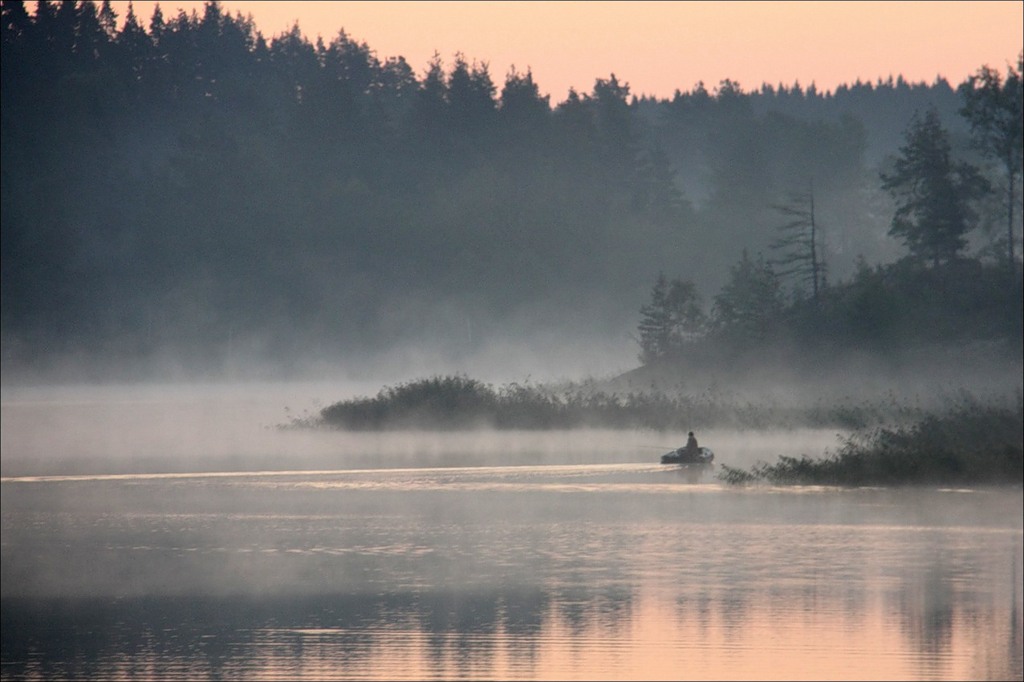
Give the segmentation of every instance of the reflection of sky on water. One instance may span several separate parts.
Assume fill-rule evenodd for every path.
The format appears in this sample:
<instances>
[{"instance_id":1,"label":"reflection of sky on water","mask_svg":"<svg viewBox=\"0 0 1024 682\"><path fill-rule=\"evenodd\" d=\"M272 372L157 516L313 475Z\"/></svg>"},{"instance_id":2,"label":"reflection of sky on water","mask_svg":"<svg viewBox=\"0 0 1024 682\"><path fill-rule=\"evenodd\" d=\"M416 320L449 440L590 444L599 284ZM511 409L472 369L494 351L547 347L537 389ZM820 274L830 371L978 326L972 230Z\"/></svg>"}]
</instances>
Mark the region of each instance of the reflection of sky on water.
<instances>
[{"instance_id":1,"label":"reflection of sky on water","mask_svg":"<svg viewBox=\"0 0 1024 682\"><path fill-rule=\"evenodd\" d=\"M915 607L864 594L846 595L860 604L853 614L825 595L805 596L813 605L788 593L767 594L752 587L720 593L698 592L676 602L642 590L597 590L583 588L462 590L360 596L327 595L291 598L143 598L114 603L103 600L24 605L4 603L5 680L19 677L9 661L28 660L41 679L56 679L71 674L106 679L144 670L148 679L181 677L176 671L188 670L192 679L238 677L418 679L486 678L549 679L1014 679L1013 636L1004 619L1020 617L1008 603L983 614L970 604L954 604L948 625L953 634L938 651L922 645L936 627L922 621L918 630L892 629L886 618L921 618ZM32 651L22 642L38 638L48 649Z\"/></svg>"},{"instance_id":2,"label":"reflection of sky on water","mask_svg":"<svg viewBox=\"0 0 1024 682\"><path fill-rule=\"evenodd\" d=\"M1021 675L1021 491L872 490L727 488L709 480L692 485L676 470L646 463L443 469L370 470L318 473L92 477L75 480L3 481L2 623L4 678L118 677L287 678L798 679L1019 679Z\"/></svg>"}]
</instances>

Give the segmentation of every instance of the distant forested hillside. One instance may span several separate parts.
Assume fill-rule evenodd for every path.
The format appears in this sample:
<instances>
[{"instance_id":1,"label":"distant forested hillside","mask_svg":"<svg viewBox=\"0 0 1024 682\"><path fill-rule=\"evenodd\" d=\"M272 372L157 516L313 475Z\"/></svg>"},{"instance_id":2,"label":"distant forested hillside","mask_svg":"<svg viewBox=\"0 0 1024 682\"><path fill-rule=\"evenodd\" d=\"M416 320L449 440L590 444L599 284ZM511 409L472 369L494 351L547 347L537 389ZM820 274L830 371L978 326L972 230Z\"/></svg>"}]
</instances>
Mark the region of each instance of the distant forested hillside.
<instances>
[{"instance_id":1,"label":"distant forested hillside","mask_svg":"<svg viewBox=\"0 0 1024 682\"><path fill-rule=\"evenodd\" d=\"M861 274L865 288L878 284L864 274L907 255L906 244L889 233L898 204L880 179L899 156L909 126L929 111L948 132L953 151L999 185L1001 166L978 147L963 109L962 82L907 83L901 78L819 91L811 84L685 84L668 100L633 97L626 74L596 74L593 88L552 102L528 71L494 74L470 55L436 56L425 68L382 54L344 33L313 43L299 29L265 38L248 19L211 2L200 15L159 9L150 17L116 17L108 2L4 2L2 6L2 323L4 372L44 366L54 358L139 366L158 358L175 358L197 371L215 370L238 358L298 367L305 358L367 357L398 345L443 348L453 356L540 333L581 343L633 333L659 273L693 282L698 299L709 302L733 281L738 264L770 256L781 223L778 207L812 195L820 250L832 286ZM995 191L978 198L975 222L962 256L997 264L1006 252L1006 201Z\"/></svg>"}]
</instances>

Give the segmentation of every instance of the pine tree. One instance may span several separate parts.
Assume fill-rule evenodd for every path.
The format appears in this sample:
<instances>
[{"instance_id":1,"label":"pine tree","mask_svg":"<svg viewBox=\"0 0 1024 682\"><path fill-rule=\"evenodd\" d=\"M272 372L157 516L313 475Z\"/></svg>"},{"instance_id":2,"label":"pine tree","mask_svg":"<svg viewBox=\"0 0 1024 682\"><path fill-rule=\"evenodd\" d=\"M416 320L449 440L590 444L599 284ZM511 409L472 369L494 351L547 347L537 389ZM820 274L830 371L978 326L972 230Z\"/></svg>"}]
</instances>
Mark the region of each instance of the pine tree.
<instances>
[{"instance_id":1,"label":"pine tree","mask_svg":"<svg viewBox=\"0 0 1024 682\"><path fill-rule=\"evenodd\" d=\"M967 244L966 234L974 225L975 217L971 204L987 190L987 184L976 168L964 162L953 160L949 135L940 122L938 112L932 107L923 118L915 116L905 136L905 141L890 173L882 172L883 189L889 192L898 204L888 233L902 240L913 258L936 265L956 259Z\"/></svg>"}]
</instances>

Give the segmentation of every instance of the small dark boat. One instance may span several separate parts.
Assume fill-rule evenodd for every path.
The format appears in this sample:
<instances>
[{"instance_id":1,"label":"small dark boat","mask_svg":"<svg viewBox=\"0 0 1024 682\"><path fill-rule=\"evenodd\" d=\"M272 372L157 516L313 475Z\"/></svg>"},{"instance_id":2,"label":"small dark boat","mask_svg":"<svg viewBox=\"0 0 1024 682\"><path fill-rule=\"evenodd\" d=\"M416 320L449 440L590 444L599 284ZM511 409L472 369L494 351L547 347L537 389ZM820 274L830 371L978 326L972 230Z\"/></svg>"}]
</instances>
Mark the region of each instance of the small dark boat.
<instances>
[{"instance_id":1,"label":"small dark boat","mask_svg":"<svg viewBox=\"0 0 1024 682\"><path fill-rule=\"evenodd\" d=\"M704 465L712 463L714 458L714 454L712 450L706 447L700 447L694 452L688 451L685 446L664 454L661 458L661 464L693 464Z\"/></svg>"}]
</instances>

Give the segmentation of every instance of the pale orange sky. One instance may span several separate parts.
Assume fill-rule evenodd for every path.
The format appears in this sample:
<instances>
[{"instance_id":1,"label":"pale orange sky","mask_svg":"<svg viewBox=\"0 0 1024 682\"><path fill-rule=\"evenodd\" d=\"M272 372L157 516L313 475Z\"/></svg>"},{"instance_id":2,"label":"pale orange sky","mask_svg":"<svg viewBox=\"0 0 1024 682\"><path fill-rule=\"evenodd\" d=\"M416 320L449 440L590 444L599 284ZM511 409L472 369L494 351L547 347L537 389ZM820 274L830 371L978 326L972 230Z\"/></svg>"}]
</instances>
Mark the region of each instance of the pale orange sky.
<instances>
[{"instance_id":1,"label":"pale orange sky","mask_svg":"<svg viewBox=\"0 0 1024 682\"><path fill-rule=\"evenodd\" d=\"M468 61L486 62L499 90L511 65L523 72L529 67L542 93L551 95L552 103L562 102L571 87L582 93L591 93L595 79L615 74L634 94L670 98L676 89L688 91L700 80L711 89L726 77L738 82L745 91L759 88L762 83L816 85L819 90L833 90L837 85L901 75L911 82L932 82L940 75L955 86L985 63L1003 72L1024 47L1024 1L909 2L738 2L546 2L424 1L258 2L229 0L221 3L229 14L252 15L258 29L269 39L290 29L295 22L312 42L320 35L328 42L342 28L354 40L366 43L380 59L403 55L420 77L436 50L448 69L456 52L462 52ZM202 12L203 2L161 2L165 18L175 15L179 9ZM154 2L133 2L142 25L148 26ZM128 2L113 2L121 20Z\"/></svg>"}]
</instances>

